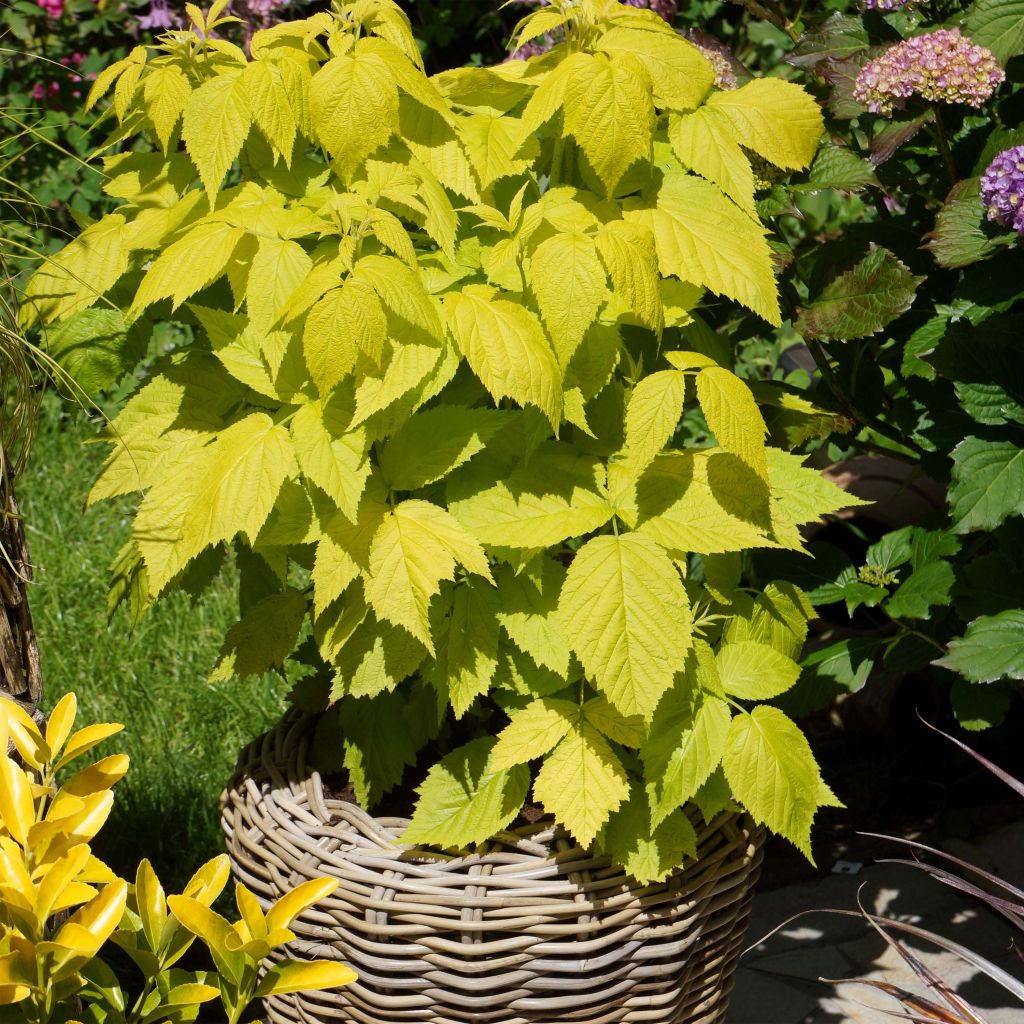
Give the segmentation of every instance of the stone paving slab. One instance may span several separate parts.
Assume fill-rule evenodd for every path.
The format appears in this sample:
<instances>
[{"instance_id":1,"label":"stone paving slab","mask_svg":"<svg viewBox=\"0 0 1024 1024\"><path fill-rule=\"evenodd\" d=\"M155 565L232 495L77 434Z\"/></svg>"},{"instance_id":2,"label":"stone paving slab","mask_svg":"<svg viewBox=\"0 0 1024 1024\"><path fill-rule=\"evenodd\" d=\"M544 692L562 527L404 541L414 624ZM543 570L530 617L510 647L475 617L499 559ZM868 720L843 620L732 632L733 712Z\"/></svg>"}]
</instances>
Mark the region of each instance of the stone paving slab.
<instances>
[{"instance_id":1,"label":"stone paving slab","mask_svg":"<svg viewBox=\"0 0 1024 1024\"><path fill-rule=\"evenodd\" d=\"M899 956L862 919L815 912L800 918L749 951L741 960L726 1024L887 1024L902 1019L884 1013L901 1008L879 991L847 981L838 985L822 983L818 978L882 980L921 992L921 987ZM865 908L939 933L982 954L1019 979L1024 979L1024 963L1010 942L1014 938L1021 944L1021 935L1006 921L966 895L936 882L920 871L902 865L868 864L856 875L833 875L809 884L794 885L759 894L754 903L748 941L754 942L800 911L832 908L857 911L858 892ZM908 940L909 947L948 983L972 1003L989 1024L1024 1024L1024 1007L1013 996L956 957L917 940ZM948 843L947 850L1018 885L1024 885L1024 821L991 833L978 844Z\"/></svg>"}]
</instances>

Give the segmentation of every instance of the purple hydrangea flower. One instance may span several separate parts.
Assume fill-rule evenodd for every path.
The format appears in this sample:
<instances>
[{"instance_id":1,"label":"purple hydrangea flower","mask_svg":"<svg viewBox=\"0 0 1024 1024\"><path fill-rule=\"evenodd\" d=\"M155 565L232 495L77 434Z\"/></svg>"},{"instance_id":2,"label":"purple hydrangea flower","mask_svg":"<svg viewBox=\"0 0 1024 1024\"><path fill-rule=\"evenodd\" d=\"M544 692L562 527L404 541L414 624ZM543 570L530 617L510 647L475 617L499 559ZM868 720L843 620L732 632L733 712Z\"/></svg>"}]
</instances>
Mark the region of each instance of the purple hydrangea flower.
<instances>
[{"instance_id":1,"label":"purple hydrangea flower","mask_svg":"<svg viewBox=\"0 0 1024 1024\"><path fill-rule=\"evenodd\" d=\"M855 85L854 98L873 112L890 116L895 107L914 94L931 101L982 106L1006 77L991 51L973 43L954 28L936 30L904 41L891 47L861 69Z\"/></svg>"},{"instance_id":2,"label":"purple hydrangea flower","mask_svg":"<svg viewBox=\"0 0 1024 1024\"><path fill-rule=\"evenodd\" d=\"M150 31L157 31L170 29L176 26L178 20L170 10L167 0L151 0L151 6L148 14L138 18L138 27L143 30Z\"/></svg>"},{"instance_id":3,"label":"purple hydrangea flower","mask_svg":"<svg viewBox=\"0 0 1024 1024\"><path fill-rule=\"evenodd\" d=\"M996 221L1024 235L1024 145L1019 145L999 153L988 166L981 179L981 195L989 220Z\"/></svg>"}]
</instances>

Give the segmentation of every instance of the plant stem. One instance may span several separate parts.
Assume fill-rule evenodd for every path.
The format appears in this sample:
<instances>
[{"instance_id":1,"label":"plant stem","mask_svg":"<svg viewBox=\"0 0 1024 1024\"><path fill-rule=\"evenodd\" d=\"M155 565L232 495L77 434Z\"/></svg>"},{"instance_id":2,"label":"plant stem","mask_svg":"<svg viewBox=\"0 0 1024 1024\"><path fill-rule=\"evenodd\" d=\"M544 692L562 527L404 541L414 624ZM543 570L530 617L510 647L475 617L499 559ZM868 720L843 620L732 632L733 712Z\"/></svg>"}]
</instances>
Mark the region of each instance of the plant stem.
<instances>
[{"instance_id":1,"label":"plant stem","mask_svg":"<svg viewBox=\"0 0 1024 1024\"><path fill-rule=\"evenodd\" d=\"M933 133L938 145L939 150L952 187L958 180L958 175L955 163L949 144L938 103L933 103L934 126Z\"/></svg>"}]
</instances>

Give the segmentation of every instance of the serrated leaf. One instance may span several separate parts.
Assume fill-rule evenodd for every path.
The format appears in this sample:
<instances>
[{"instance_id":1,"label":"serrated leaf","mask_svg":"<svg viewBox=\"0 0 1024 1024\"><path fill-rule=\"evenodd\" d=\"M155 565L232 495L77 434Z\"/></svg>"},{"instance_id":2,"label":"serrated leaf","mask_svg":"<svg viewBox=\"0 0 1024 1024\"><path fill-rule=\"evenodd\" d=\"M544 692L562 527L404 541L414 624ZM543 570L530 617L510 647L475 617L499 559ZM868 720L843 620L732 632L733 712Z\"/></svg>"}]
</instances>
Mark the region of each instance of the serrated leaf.
<instances>
[{"instance_id":1,"label":"serrated leaf","mask_svg":"<svg viewBox=\"0 0 1024 1024\"><path fill-rule=\"evenodd\" d=\"M546 239L533 252L530 259L530 284L561 366L565 367L595 319L603 302L608 295L606 273L597 253L594 241L582 233L561 232Z\"/></svg>"},{"instance_id":2,"label":"serrated leaf","mask_svg":"<svg viewBox=\"0 0 1024 1024\"><path fill-rule=\"evenodd\" d=\"M708 179L748 213L755 215L755 185L753 171L749 160L740 147L732 126L727 119L717 116L711 107L704 106L690 114L669 119L669 137L673 151L684 166Z\"/></svg>"},{"instance_id":3,"label":"serrated leaf","mask_svg":"<svg viewBox=\"0 0 1024 1024\"><path fill-rule=\"evenodd\" d=\"M966 32L974 43L986 47L992 51L1000 62L1004 63L1012 57L1024 52L1024 2L1020 0L975 0L967 14L965 25Z\"/></svg>"},{"instance_id":4,"label":"serrated leaf","mask_svg":"<svg viewBox=\"0 0 1024 1024\"><path fill-rule=\"evenodd\" d=\"M306 600L302 592L288 587L284 592L266 597L247 610L240 620L228 629L216 666L210 677L211 681L262 674L272 668L281 668L285 658L295 646L306 610Z\"/></svg>"},{"instance_id":5,"label":"serrated leaf","mask_svg":"<svg viewBox=\"0 0 1024 1024\"><path fill-rule=\"evenodd\" d=\"M450 326L459 347L471 368L496 401L508 396L521 405L531 404L543 411L556 431L560 420L562 393L562 372L538 319L528 310L512 300L492 298L491 290L472 287L446 297L445 308Z\"/></svg>"},{"instance_id":6,"label":"serrated leaf","mask_svg":"<svg viewBox=\"0 0 1024 1024\"><path fill-rule=\"evenodd\" d=\"M384 693L374 698L344 701L339 705L338 720L344 752L344 764L360 805L371 810L379 799L401 781L405 768L415 762L416 751L404 714L405 700L396 694Z\"/></svg>"},{"instance_id":7,"label":"serrated leaf","mask_svg":"<svg viewBox=\"0 0 1024 1024\"><path fill-rule=\"evenodd\" d=\"M643 742L647 733L647 725L639 715L624 716L611 705L605 696L601 695L584 702L583 713L585 719L607 738L628 747L638 748Z\"/></svg>"},{"instance_id":8,"label":"serrated leaf","mask_svg":"<svg viewBox=\"0 0 1024 1024\"><path fill-rule=\"evenodd\" d=\"M74 380L86 394L92 395L115 384L137 361L144 353L146 339L142 333L129 327L118 310L106 308L94 308L79 311L68 316L55 326L44 331L45 350Z\"/></svg>"},{"instance_id":9,"label":"serrated leaf","mask_svg":"<svg viewBox=\"0 0 1024 1024\"><path fill-rule=\"evenodd\" d=\"M800 169L810 166L824 129L821 110L812 96L800 86L779 78L767 77L755 79L737 89L716 91L708 100L707 107L726 119L744 145L778 167L788 169Z\"/></svg>"},{"instance_id":10,"label":"serrated leaf","mask_svg":"<svg viewBox=\"0 0 1024 1024\"><path fill-rule=\"evenodd\" d=\"M545 761L536 778L533 790L534 797L585 847L589 846L610 816L629 795L629 787L625 771L618 757L601 735L589 723L583 722L579 727L571 729ZM566 785L566 779L573 779L572 785Z\"/></svg>"},{"instance_id":11,"label":"serrated leaf","mask_svg":"<svg viewBox=\"0 0 1024 1024\"><path fill-rule=\"evenodd\" d=\"M808 621L814 617L813 607L807 597L799 588L788 582L774 582L766 587L764 592L757 597L749 616L735 616L729 620L724 633L724 641L755 640L795 660L799 659L808 633Z\"/></svg>"},{"instance_id":12,"label":"serrated leaf","mask_svg":"<svg viewBox=\"0 0 1024 1024\"><path fill-rule=\"evenodd\" d=\"M280 64L267 60L254 60L246 65L242 79L254 123L266 139L283 158L286 165L290 164L294 143L298 128L290 97L289 81L285 69L290 62L283 60Z\"/></svg>"},{"instance_id":13,"label":"serrated leaf","mask_svg":"<svg viewBox=\"0 0 1024 1024\"><path fill-rule=\"evenodd\" d=\"M228 170L241 151L250 130L252 115L241 72L218 74L208 79L192 92L184 109L182 138L189 156L195 165L212 205Z\"/></svg>"},{"instance_id":14,"label":"serrated leaf","mask_svg":"<svg viewBox=\"0 0 1024 1024\"><path fill-rule=\"evenodd\" d=\"M925 279L917 277L887 249L871 244L867 255L853 267L837 274L801 313L796 325L804 335L842 340L851 340L874 335L910 308L915 298L917 287Z\"/></svg>"},{"instance_id":15,"label":"serrated leaf","mask_svg":"<svg viewBox=\"0 0 1024 1024\"><path fill-rule=\"evenodd\" d=\"M398 88L388 64L375 54L352 55L344 54L332 58L314 75L310 84L310 106L319 141L334 160L343 178L350 179L363 161L391 138L398 124Z\"/></svg>"},{"instance_id":16,"label":"serrated leaf","mask_svg":"<svg viewBox=\"0 0 1024 1024\"><path fill-rule=\"evenodd\" d=\"M549 669L563 678L567 678L571 653L557 620L556 614L558 599L566 574L564 567L552 558L541 556L537 571L516 573L503 567L497 578L499 607L497 613L498 620L512 641L541 667Z\"/></svg>"},{"instance_id":17,"label":"serrated leaf","mask_svg":"<svg viewBox=\"0 0 1024 1024\"><path fill-rule=\"evenodd\" d=\"M765 701L784 693L796 683L800 673L800 666L790 658L768 645L752 640L725 642L716 656L716 664L723 688L730 695L742 700Z\"/></svg>"},{"instance_id":18,"label":"serrated leaf","mask_svg":"<svg viewBox=\"0 0 1024 1024\"><path fill-rule=\"evenodd\" d=\"M519 124L514 118L483 113L477 113L460 120L459 131L468 156L478 176L481 189L485 192L496 182L506 177L521 174L530 166L530 158L536 155L537 146L527 144L521 148L522 139Z\"/></svg>"},{"instance_id":19,"label":"serrated leaf","mask_svg":"<svg viewBox=\"0 0 1024 1024\"><path fill-rule=\"evenodd\" d=\"M750 390L745 383L724 367L712 366L699 370L696 379L697 397L709 427L722 447L738 456L759 477L767 481L767 469L764 438L766 433L764 421Z\"/></svg>"},{"instance_id":20,"label":"serrated leaf","mask_svg":"<svg viewBox=\"0 0 1024 1024\"><path fill-rule=\"evenodd\" d=\"M810 829L818 806L822 801L824 784L821 780L819 769L804 735L780 710L767 706L758 706L748 714L737 715L730 724L723 762L724 771L735 797L755 819L789 840L811 861Z\"/></svg>"},{"instance_id":21,"label":"serrated leaf","mask_svg":"<svg viewBox=\"0 0 1024 1024\"><path fill-rule=\"evenodd\" d=\"M574 137L608 193L612 194L625 173L634 163L650 157L654 108L650 85L642 79L630 61L610 59L604 55L580 55L588 58L577 63L564 89L564 134Z\"/></svg>"},{"instance_id":22,"label":"serrated leaf","mask_svg":"<svg viewBox=\"0 0 1024 1024\"><path fill-rule=\"evenodd\" d=\"M362 610L357 600L351 613L340 618L334 628L328 630L325 638L331 646L330 659L336 671L331 693L332 701L346 695L364 700L392 691L420 667L427 655L426 648L403 628L372 618L372 613L354 627L352 622L360 617Z\"/></svg>"},{"instance_id":23,"label":"serrated leaf","mask_svg":"<svg viewBox=\"0 0 1024 1024\"><path fill-rule=\"evenodd\" d=\"M671 110L691 110L699 105L714 82L714 71L707 59L694 44L675 33L616 25L608 29L598 40L597 48L611 56L614 62L616 58L634 59L640 63L651 77L655 101L658 107Z\"/></svg>"},{"instance_id":24,"label":"serrated leaf","mask_svg":"<svg viewBox=\"0 0 1024 1024\"><path fill-rule=\"evenodd\" d=\"M690 687L677 684L658 708L647 741L641 750L652 822L655 827L694 796L720 763L724 752L731 714L726 702L716 697L696 697Z\"/></svg>"},{"instance_id":25,"label":"serrated leaf","mask_svg":"<svg viewBox=\"0 0 1024 1024\"><path fill-rule=\"evenodd\" d=\"M954 569L947 561L937 560L916 569L896 590L884 605L884 609L891 618L929 619L931 607L945 607L951 603L951 591L955 581Z\"/></svg>"},{"instance_id":26,"label":"serrated leaf","mask_svg":"<svg viewBox=\"0 0 1024 1024\"><path fill-rule=\"evenodd\" d=\"M511 714L510 724L500 732L491 754L491 766L495 771L526 763L544 756L562 739L579 720L579 706L568 701L551 698L544 698L530 703L526 707Z\"/></svg>"},{"instance_id":27,"label":"serrated leaf","mask_svg":"<svg viewBox=\"0 0 1024 1024\"><path fill-rule=\"evenodd\" d=\"M934 230L927 235L926 248L930 250L939 266L949 269L962 268L987 257L999 249L1002 237L992 237L986 229L986 211L980 195L980 178L972 178L956 183L936 215Z\"/></svg>"},{"instance_id":28,"label":"serrated leaf","mask_svg":"<svg viewBox=\"0 0 1024 1024\"><path fill-rule=\"evenodd\" d=\"M681 866L685 858L695 858L697 854L697 836L692 824L682 811L677 809L668 815L656 826L652 828L643 794L634 788L631 797L611 818L600 837L600 845L630 875L645 884L661 881Z\"/></svg>"},{"instance_id":29,"label":"serrated leaf","mask_svg":"<svg viewBox=\"0 0 1024 1024\"><path fill-rule=\"evenodd\" d=\"M976 683L989 683L1006 678L1019 680L1024 678L1024 610L1010 609L995 615L978 618L969 624L963 637L952 640L948 646L948 653L936 662Z\"/></svg>"},{"instance_id":30,"label":"serrated leaf","mask_svg":"<svg viewBox=\"0 0 1024 1024\"><path fill-rule=\"evenodd\" d=\"M527 796L530 778L529 769L524 765L494 771L489 764L489 757L496 742L493 738L481 737L452 752L431 769L422 785L417 789L418 799L412 820L400 838L401 842L437 845L447 848L462 848L486 841L507 826L519 812Z\"/></svg>"},{"instance_id":31,"label":"serrated leaf","mask_svg":"<svg viewBox=\"0 0 1024 1024\"><path fill-rule=\"evenodd\" d=\"M299 467L305 477L324 491L350 519L354 520L371 468L367 453L368 443L365 428L350 428L353 411L350 397L336 394L330 401L305 403L297 410L291 425L291 434Z\"/></svg>"},{"instance_id":32,"label":"serrated leaf","mask_svg":"<svg viewBox=\"0 0 1024 1024\"><path fill-rule=\"evenodd\" d=\"M637 477L644 471L672 438L682 416L685 393L685 375L677 370L662 370L643 377L632 390L627 407L625 425L626 443L621 457L628 473Z\"/></svg>"},{"instance_id":33,"label":"serrated leaf","mask_svg":"<svg viewBox=\"0 0 1024 1024\"><path fill-rule=\"evenodd\" d=\"M651 231L641 225L623 221L612 221L601 226L595 238L596 247L613 285L613 303L619 303L642 324L657 332L661 331L664 325L664 317L659 278L655 241Z\"/></svg>"},{"instance_id":34,"label":"serrated leaf","mask_svg":"<svg viewBox=\"0 0 1024 1024\"><path fill-rule=\"evenodd\" d=\"M301 245L292 240L261 238L249 270L246 287L246 303L250 319L257 329L268 333L284 311L288 300L310 273L313 263Z\"/></svg>"},{"instance_id":35,"label":"serrated leaf","mask_svg":"<svg viewBox=\"0 0 1024 1024\"><path fill-rule=\"evenodd\" d=\"M451 612L439 644L434 678L441 692L447 690L456 718L461 718L476 698L490 689L498 664L499 626L496 615L498 607L494 585L467 579L455 590Z\"/></svg>"},{"instance_id":36,"label":"serrated leaf","mask_svg":"<svg viewBox=\"0 0 1024 1024\"><path fill-rule=\"evenodd\" d=\"M703 179L677 171L670 171L664 175L656 194L624 201L624 218L645 225L653 231L662 275L677 277L735 299L776 326L781 322L771 256L763 226L730 201L718 188Z\"/></svg>"},{"instance_id":37,"label":"serrated leaf","mask_svg":"<svg viewBox=\"0 0 1024 1024\"><path fill-rule=\"evenodd\" d=\"M508 422L509 415L497 410L442 405L417 413L408 419L380 451L380 469L393 490L411 491L439 480L483 450L490 439Z\"/></svg>"},{"instance_id":38,"label":"serrated leaf","mask_svg":"<svg viewBox=\"0 0 1024 1024\"><path fill-rule=\"evenodd\" d=\"M411 499L400 503L384 519L374 537L369 560L369 578L366 584L366 597L378 616L406 629L434 654L434 647L428 614L430 599L438 592L441 579L453 580L456 561L468 570L491 580L488 563L480 546L447 511L426 501Z\"/></svg>"},{"instance_id":39,"label":"serrated leaf","mask_svg":"<svg viewBox=\"0 0 1024 1024\"><path fill-rule=\"evenodd\" d=\"M692 639L691 616L687 596L672 561L656 543L636 533L617 536L598 536L587 542L575 555L560 596L558 614L563 631L588 674L616 708L626 716L638 714L649 721L663 693L671 686L674 673L682 668Z\"/></svg>"},{"instance_id":40,"label":"serrated leaf","mask_svg":"<svg viewBox=\"0 0 1024 1024\"><path fill-rule=\"evenodd\" d=\"M828 142L820 148L811 166L806 184L798 184L792 187L798 191L814 191L822 189L832 189L851 191L870 186L880 186L871 163L844 146L834 142Z\"/></svg>"},{"instance_id":41,"label":"serrated leaf","mask_svg":"<svg viewBox=\"0 0 1024 1024\"><path fill-rule=\"evenodd\" d=\"M551 546L571 537L581 536L599 528L611 519L613 510L603 490L603 465L595 458L580 455L572 448L551 443L542 447L503 479L490 486L475 487L465 498L461 493L450 495L449 510L480 541L488 546L539 549Z\"/></svg>"},{"instance_id":42,"label":"serrated leaf","mask_svg":"<svg viewBox=\"0 0 1024 1024\"><path fill-rule=\"evenodd\" d=\"M132 530L146 563L151 591L155 596L194 557L210 546L241 533L253 541L269 514L285 479L296 471L294 455L288 430L263 413L252 413L216 435L210 444L191 453L179 464L179 471L160 479L149 491L141 505Z\"/></svg>"},{"instance_id":43,"label":"serrated leaf","mask_svg":"<svg viewBox=\"0 0 1024 1024\"><path fill-rule=\"evenodd\" d=\"M952 478L948 497L955 533L966 533L977 530L992 530L1010 516L1024 514L1024 451L1010 441L989 441L969 436L954 448Z\"/></svg>"},{"instance_id":44,"label":"serrated leaf","mask_svg":"<svg viewBox=\"0 0 1024 1024\"><path fill-rule=\"evenodd\" d=\"M142 105L146 115L152 123L163 152L167 153L172 135L191 95L192 89L188 79L179 67L172 65L152 68L143 80Z\"/></svg>"}]
</instances>

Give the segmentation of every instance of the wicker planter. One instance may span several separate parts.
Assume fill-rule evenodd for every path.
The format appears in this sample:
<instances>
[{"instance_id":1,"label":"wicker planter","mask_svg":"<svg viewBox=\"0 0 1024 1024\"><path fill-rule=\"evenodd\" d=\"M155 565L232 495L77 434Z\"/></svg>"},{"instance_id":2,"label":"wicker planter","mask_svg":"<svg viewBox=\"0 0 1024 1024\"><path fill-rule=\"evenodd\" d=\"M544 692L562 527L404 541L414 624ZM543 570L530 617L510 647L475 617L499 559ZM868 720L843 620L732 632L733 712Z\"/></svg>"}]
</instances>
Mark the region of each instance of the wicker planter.
<instances>
[{"instance_id":1,"label":"wicker planter","mask_svg":"<svg viewBox=\"0 0 1024 1024\"><path fill-rule=\"evenodd\" d=\"M269 999L265 1014L272 1024L343 1022L350 1024L397 1024L404 1021L432 1024L554 1024L565 1020L587 1024L722 1024L761 858L762 832L748 820L723 814L708 827L699 822L700 858L662 883L643 887L603 859L594 858L544 822L503 834L477 855L454 859L398 846L393 840L406 824L401 819L372 817L350 803L326 797L320 775L306 764L311 718L289 713L278 726L246 749L222 799L223 825L237 876L268 903L307 878L326 875L342 879L334 895L297 921L290 955L340 959L357 971L359 982L332 992Z\"/></svg>"}]
</instances>

